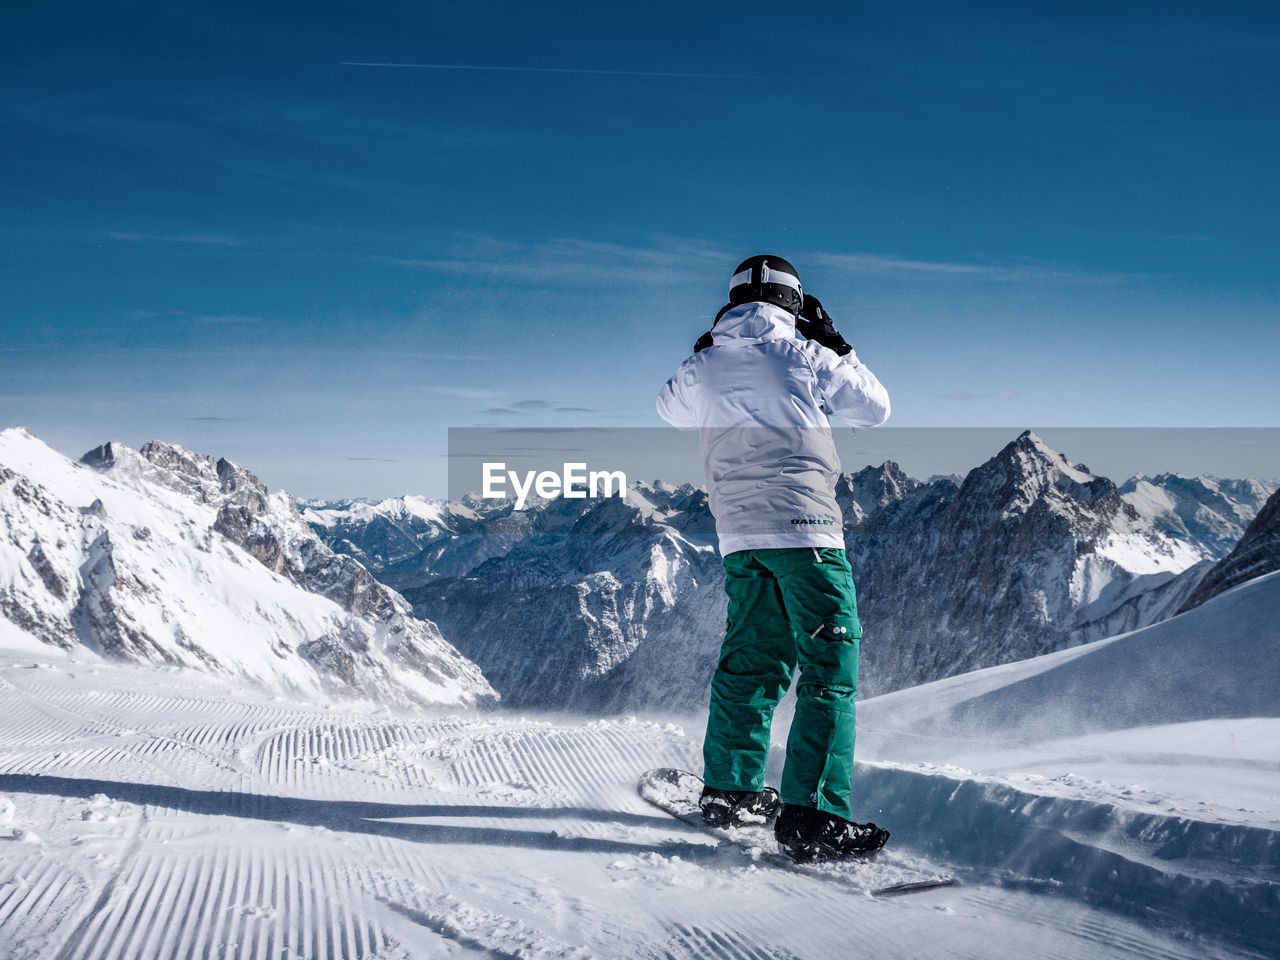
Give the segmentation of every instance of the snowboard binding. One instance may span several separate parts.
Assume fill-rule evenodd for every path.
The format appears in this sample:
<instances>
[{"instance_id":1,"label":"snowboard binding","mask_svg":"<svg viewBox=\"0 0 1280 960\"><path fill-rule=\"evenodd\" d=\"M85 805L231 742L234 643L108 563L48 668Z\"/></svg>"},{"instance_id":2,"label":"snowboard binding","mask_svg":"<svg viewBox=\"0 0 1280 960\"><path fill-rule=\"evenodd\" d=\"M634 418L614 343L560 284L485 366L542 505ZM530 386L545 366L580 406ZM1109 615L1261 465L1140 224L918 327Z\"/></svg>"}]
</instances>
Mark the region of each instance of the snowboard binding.
<instances>
[{"instance_id":1,"label":"snowboard binding","mask_svg":"<svg viewBox=\"0 0 1280 960\"><path fill-rule=\"evenodd\" d=\"M889 838L889 832L871 823L861 824L846 820L836 815L808 807L783 804L775 825L775 837L781 850L796 863L866 859L871 857L883 847Z\"/></svg>"},{"instance_id":2,"label":"snowboard binding","mask_svg":"<svg viewBox=\"0 0 1280 960\"><path fill-rule=\"evenodd\" d=\"M728 791L704 786L699 802L703 822L708 826L719 828L753 825L765 825L772 822L777 813L780 803L778 792L767 785L761 792L743 791Z\"/></svg>"}]
</instances>

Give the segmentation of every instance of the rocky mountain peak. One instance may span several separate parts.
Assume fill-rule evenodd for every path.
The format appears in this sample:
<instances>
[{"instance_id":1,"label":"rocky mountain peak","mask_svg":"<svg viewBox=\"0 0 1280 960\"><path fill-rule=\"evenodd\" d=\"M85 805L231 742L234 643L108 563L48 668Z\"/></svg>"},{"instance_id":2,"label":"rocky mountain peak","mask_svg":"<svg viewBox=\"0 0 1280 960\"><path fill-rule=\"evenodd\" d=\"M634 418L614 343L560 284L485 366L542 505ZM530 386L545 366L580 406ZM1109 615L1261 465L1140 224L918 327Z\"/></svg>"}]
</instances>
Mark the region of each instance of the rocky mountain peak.
<instances>
[{"instance_id":1,"label":"rocky mountain peak","mask_svg":"<svg viewBox=\"0 0 1280 960\"><path fill-rule=\"evenodd\" d=\"M893 461L886 461L878 467L869 466L856 473L847 475L850 490L857 496L872 496L876 506L882 507L901 499L913 490L920 486L920 482L910 477Z\"/></svg>"},{"instance_id":2,"label":"rocky mountain peak","mask_svg":"<svg viewBox=\"0 0 1280 960\"><path fill-rule=\"evenodd\" d=\"M854 473L840 475L837 479L835 491L837 502L841 508L846 526L855 526L901 501L922 487L921 482L910 477L894 461L887 461L879 466L868 466Z\"/></svg>"},{"instance_id":3,"label":"rocky mountain peak","mask_svg":"<svg viewBox=\"0 0 1280 960\"><path fill-rule=\"evenodd\" d=\"M993 457L970 472L965 478L958 495L958 502L979 505L986 511L994 510L1004 515L1025 513L1038 503L1061 506L1068 502L1090 504L1114 498L1116 509L1125 509L1124 504L1119 500L1115 484L1109 478L1096 476L1083 465L1074 465L1029 429L1009 443Z\"/></svg>"},{"instance_id":4,"label":"rocky mountain peak","mask_svg":"<svg viewBox=\"0 0 1280 960\"><path fill-rule=\"evenodd\" d=\"M216 463L215 468L220 490L223 494L237 496L241 499L248 498L265 501L268 494L268 488L255 474L225 458L219 458Z\"/></svg>"},{"instance_id":5,"label":"rocky mountain peak","mask_svg":"<svg viewBox=\"0 0 1280 960\"><path fill-rule=\"evenodd\" d=\"M154 440L146 443L137 451L119 442L109 442L91 450L81 457L80 462L99 471L160 485L189 497L196 502L221 507L232 506L254 515L265 513L268 508L269 490L252 472L229 460L195 452L177 444Z\"/></svg>"},{"instance_id":6,"label":"rocky mountain peak","mask_svg":"<svg viewBox=\"0 0 1280 960\"><path fill-rule=\"evenodd\" d=\"M203 479L217 476L216 461L212 456L191 451L177 444L152 440L144 444L139 451L140 455L150 463L174 473L193 479Z\"/></svg>"},{"instance_id":7,"label":"rocky mountain peak","mask_svg":"<svg viewBox=\"0 0 1280 960\"><path fill-rule=\"evenodd\" d=\"M137 450L118 442L107 442L85 453L79 461L83 464L99 470L114 469L136 473L141 470L143 461Z\"/></svg>"},{"instance_id":8,"label":"rocky mountain peak","mask_svg":"<svg viewBox=\"0 0 1280 960\"><path fill-rule=\"evenodd\" d=\"M1078 483L1089 483L1097 478L1082 464L1074 465L1061 453L1056 450L1034 432L1026 430L997 453L994 459L1020 471L1027 476L1038 476L1046 474L1057 474L1065 476Z\"/></svg>"}]
</instances>

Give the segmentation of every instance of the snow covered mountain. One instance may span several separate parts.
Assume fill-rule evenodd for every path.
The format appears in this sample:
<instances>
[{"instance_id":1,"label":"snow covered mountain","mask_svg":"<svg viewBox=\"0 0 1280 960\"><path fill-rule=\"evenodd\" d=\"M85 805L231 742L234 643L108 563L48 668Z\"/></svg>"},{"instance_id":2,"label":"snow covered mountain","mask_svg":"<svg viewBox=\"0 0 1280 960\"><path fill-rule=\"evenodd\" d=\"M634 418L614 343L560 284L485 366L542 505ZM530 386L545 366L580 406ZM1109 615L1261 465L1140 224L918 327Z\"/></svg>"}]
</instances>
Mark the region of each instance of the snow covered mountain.
<instances>
[{"instance_id":1,"label":"snow covered mountain","mask_svg":"<svg viewBox=\"0 0 1280 960\"><path fill-rule=\"evenodd\" d=\"M837 489L865 627L862 686L866 693L882 692L1135 629L1173 615L1223 548L1210 538L1192 539L1136 509L1111 481L1073 464L1028 432L965 477L915 481L891 462L840 477ZM492 501L467 503L444 516L449 535L432 539L419 555L387 565L361 546L379 576L394 580L421 614L432 616L510 701L524 705L644 710L653 702L700 703L717 656L723 621L722 570L714 550L714 526L703 492L656 482L636 485L627 503L554 500L520 512ZM339 551L346 542L367 545L354 512L309 513L319 533ZM1236 490L1233 516L1248 513L1247 484L1212 480L1217 489Z\"/></svg>"},{"instance_id":2,"label":"snow covered mountain","mask_svg":"<svg viewBox=\"0 0 1280 960\"><path fill-rule=\"evenodd\" d=\"M870 693L884 692L988 665L1022 659L1114 633L1116 625L1137 626L1143 613L1172 611L1178 593L1146 609L1135 609L1134 596L1168 584L1202 558L1195 548L1157 529L1123 499L1114 483L1072 463L1028 431L967 475L958 488L944 480L926 486L909 481L890 465L852 475L848 497L857 504L867 503L867 487L877 509L846 524L846 540L867 626L862 658Z\"/></svg>"},{"instance_id":3,"label":"snow covered mountain","mask_svg":"<svg viewBox=\"0 0 1280 960\"><path fill-rule=\"evenodd\" d=\"M1121 497L1160 530L1197 547L1207 559L1220 559L1235 546L1251 521L1278 486L1276 482L1256 479L1236 480L1204 476L1193 477L1166 473L1151 477L1135 476L1120 486Z\"/></svg>"},{"instance_id":4,"label":"snow covered mountain","mask_svg":"<svg viewBox=\"0 0 1280 960\"><path fill-rule=\"evenodd\" d=\"M466 555L502 549L461 576L439 577L403 592L419 611L434 610L442 627L465 654L476 661L509 705L612 711L646 709L657 703L693 705L704 697L717 656L725 614L720 558L715 550L705 493L691 487L635 484L625 500L584 501L554 500L538 511L513 512L471 521L457 542ZM534 531L508 545L512 525L532 522Z\"/></svg>"},{"instance_id":5,"label":"snow covered mountain","mask_svg":"<svg viewBox=\"0 0 1280 960\"><path fill-rule=\"evenodd\" d=\"M1188 610L1237 585L1280 569L1280 490L1277 490L1264 505L1231 553L1210 570L1182 606L1182 610Z\"/></svg>"},{"instance_id":6,"label":"snow covered mountain","mask_svg":"<svg viewBox=\"0 0 1280 960\"><path fill-rule=\"evenodd\" d=\"M516 511L508 501L483 499L469 495L455 502L409 495L381 500L300 501L302 518L334 552L360 559L384 583L394 588L417 587L435 578L463 575L487 559L504 555L526 538L565 533L583 512L579 502L530 496L528 509Z\"/></svg>"},{"instance_id":7,"label":"snow covered mountain","mask_svg":"<svg viewBox=\"0 0 1280 960\"><path fill-rule=\"evenodd\" d=\"M377 501L354 499L335 501L299 500L298 505L303 519L315 529L324 531L325 540L338 552L354 557L367 565L376 565L384 570L394 569L405 561L417 558L437 542L450 536L445 501L411 495Z\"/></svg>"},{"instance_id":8,"label":"snow covered mountain","mask_svg":"<svg viewBox=\"0 0 1280 960\"><path fill-rule=\"evenodd\" d=\"M414 617L406 600L381 584L357 561L333 553L309 530L287 493L272 493L251 473L235 464L155 441L138 451L112 442L89 452L79 465L47 447L22 427L0 431L0 615L45 644L68 651L81 645L113 659L192 667L295 693L335 693L395 704L474 705L496 699L477 667L446 642L434 624Z\"/></svg>"}]
</instances>

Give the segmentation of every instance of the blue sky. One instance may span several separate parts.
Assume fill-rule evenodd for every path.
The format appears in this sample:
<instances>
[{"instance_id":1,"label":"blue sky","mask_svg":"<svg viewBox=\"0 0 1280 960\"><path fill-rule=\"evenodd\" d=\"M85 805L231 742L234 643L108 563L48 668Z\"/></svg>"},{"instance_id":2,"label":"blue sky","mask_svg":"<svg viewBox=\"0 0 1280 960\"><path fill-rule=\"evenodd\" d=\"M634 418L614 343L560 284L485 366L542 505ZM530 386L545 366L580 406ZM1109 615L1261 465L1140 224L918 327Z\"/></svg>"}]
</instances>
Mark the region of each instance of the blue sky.
<instances>
[{"instance_id":1,"label":"blue sky","mask_svg":"<svg viewBox=\"0 0 1280 960\"><path fill-rule=\"evenodd\" d=\"M1277 329L1280 301L1280 16L1261 5L1137 4L1095 15L1023 4L659 5L483 4L85 4L13 11L1 42L0 269L0 423L22 423L69 455L106 441L162 438L235 459L302 496L439 492L447 428L479 425L654 426L653 396L721 306L732 266L751 253L774 252L792 261L894 398L893 426L1277 426Z\"/></svg>"}]
</instances>

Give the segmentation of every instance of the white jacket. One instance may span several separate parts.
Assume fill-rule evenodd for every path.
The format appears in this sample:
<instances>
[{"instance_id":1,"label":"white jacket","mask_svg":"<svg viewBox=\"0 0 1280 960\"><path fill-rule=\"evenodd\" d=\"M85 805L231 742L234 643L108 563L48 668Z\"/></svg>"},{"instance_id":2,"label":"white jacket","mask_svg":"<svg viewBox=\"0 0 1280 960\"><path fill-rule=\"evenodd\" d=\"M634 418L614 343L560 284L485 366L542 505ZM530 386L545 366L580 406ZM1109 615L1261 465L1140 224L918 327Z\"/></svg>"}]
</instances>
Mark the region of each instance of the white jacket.
<instances>
[{"instance_id":1,"label":"white jacket","mask_svg":"<svg viewBox=\"0 0 1280 960\"><path fill-rule=\"evenodd\" d=\"M749 549L796 547L844 547L841 513L833 494L840 467L827 416L834 415L856 427L875 427L888 420L890 405L886 389L852 352L842 357L815 342L796 338L794 317L780 306L752 301L726 312L713 329L714 345L687 358L656 398L659 415L678 429L699 429L711 509L716 521L722 555Z\"/></svg>"}]
</instances>

